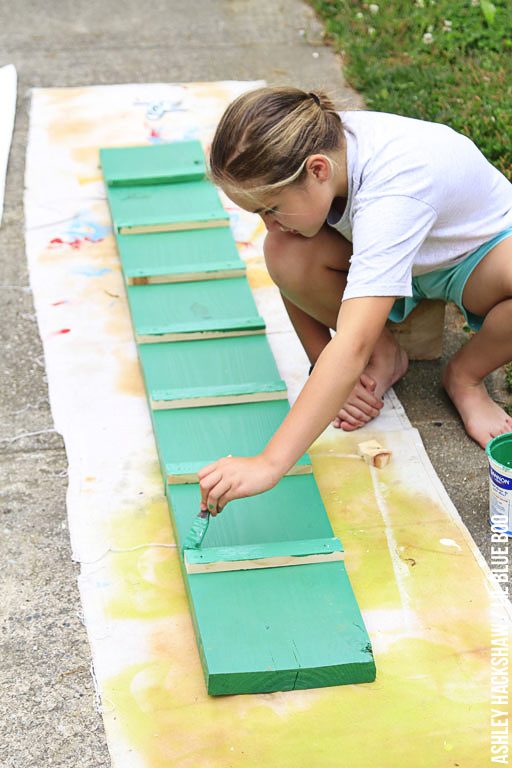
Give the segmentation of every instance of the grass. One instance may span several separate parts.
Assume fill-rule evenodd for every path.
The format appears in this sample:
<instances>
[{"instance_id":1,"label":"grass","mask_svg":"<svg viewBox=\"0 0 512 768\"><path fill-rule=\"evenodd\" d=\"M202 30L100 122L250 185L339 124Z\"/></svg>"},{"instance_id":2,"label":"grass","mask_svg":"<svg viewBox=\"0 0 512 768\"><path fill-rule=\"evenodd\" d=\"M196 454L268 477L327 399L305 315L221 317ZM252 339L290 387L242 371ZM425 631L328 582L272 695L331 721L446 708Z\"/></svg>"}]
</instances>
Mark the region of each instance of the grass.
<instances>
[{"instance_id":1,"label":"grass","mask_svg":"<svg viewBox=\"0 0 512 768\"><path fill-rule=\"evenodd\" d=\"M512 0L382 0L373 4L356 0L309 0L324 22L329 42L343 57L344 74L349 84L363 95L367 108L444 123L471 138L494 165L512 181L512 147L511 134L512 96ZM504 367L506 388L512 395L512 362ZM504 408L512 416L512 403Z\"/></svg>"},{"instance_id":2,"label":"grass","mask_svg":"<svg viewBox=\"0 0 512 768\"><path fill-rule=\"evenodd\" d=\"M445 123L471 138L494 165L512 180L512 146L510 130L512 110L512 3L508 0L425 0L383 0L379 3L368 3L357 0L309 0L324 21L329 41L343 56L345 76L350 84L362 94L369 109L395 113Z\"/></svg>"}]
</instances>

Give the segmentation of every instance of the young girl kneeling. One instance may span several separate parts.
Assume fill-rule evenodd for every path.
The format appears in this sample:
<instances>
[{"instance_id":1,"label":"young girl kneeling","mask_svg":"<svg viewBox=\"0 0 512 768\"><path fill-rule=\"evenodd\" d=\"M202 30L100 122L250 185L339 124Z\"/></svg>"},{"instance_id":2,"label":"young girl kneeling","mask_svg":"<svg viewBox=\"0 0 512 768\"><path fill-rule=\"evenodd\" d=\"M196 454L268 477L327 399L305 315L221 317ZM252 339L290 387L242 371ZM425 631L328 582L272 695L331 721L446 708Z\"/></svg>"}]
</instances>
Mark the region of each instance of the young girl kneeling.
<instances>
[{"instance_id":1,"label":"young girl kneeling","mask_svg":"<svg viewBox=\"0 0 512 768\"><path fill-rule=\"evenodd\" d=\"M467 138L443 125L389 114L364 111L339 112L323 93L308 93L291 87L261 88L238 97L226 110L216 131L211 150L211 177L237 205L262 217L268 232L263 249L269 273L279 288L289 316L312 364L311 374L292 409L262 453L254 458L222 458L199 471L203 508L216 515L231 500L259 493L274 486L334 418L334 425L351 431L377 415L382 405L382 394L407 370L407 357L384 326L388 317L397 323L405 318L423 297L455 302L476 334L448 361L442 382L463 420L467 433L483 447L495 435L512 430L512 419L489 397L482 379L512 358L512 185Z\"/></svg>"}]
</instances>

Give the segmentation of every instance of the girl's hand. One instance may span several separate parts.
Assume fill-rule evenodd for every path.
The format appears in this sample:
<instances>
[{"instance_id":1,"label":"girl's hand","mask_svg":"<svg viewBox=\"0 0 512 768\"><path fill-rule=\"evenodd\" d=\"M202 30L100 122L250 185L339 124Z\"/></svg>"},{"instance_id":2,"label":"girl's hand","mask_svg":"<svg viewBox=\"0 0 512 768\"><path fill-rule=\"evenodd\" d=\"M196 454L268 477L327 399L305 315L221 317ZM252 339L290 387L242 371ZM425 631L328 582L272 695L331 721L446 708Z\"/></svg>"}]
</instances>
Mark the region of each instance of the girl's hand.
<instances>
[{"instance_id":1,"label":"girl's hand","mask_svg":"<svg viewBox=\"0 0 512 768\"><path fill-rule=\"evenodd\" d=\"M198 473L201 491L201 510L210 512L214 517L221 512L228 502L236 499L255 495L270 489L279 481L280 475L267 459L261 454L254 457L226 457L204 467Z\"/></svg>"}]
</instances>

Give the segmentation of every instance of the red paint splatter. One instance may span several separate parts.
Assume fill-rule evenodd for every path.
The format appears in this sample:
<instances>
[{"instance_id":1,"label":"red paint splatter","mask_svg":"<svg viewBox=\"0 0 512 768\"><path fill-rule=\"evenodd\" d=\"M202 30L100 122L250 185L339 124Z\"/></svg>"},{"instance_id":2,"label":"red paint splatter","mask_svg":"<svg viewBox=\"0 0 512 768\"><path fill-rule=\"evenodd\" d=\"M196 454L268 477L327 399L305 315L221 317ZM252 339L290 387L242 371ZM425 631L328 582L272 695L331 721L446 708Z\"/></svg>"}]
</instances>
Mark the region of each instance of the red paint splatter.
<instances>
[{"instance_id":1,"label":"red paint splatter","mask_svg":"<svg viewBox=\"0 0 512 768\"><path fill-rule=\"evenodd\" d=\"M59 306L68 303L67 300L60 300L55 302L54 302L50 305L53 306Z\"/></svg>"},{"instance_id":2,"label":"red paint splatter","mask_svg":"<svg viewBox=\"0 0 512 768\"><path fill-rule=\"evenodd\" d=\"M101 242L105 238L101 238L93 239L86 236L82 238L76 238L70 241L63 240L62 238L54 238L50 240L49 245L51 247L67 246L76 249L80 248L84 242L92 243L96 243Z\"/></svg>"},{"instance_id":3,"label":"red paint splatter","mask_svg":"<svg viewBox=\"0 0 512 768\"><path fill-rule=\"evenodd\" d=\"M152 128L150 132L150 137L153 138L160 138L160 134L158 130L154 128Z\"/></svg>"},{"instance_id":4,"label":"red paint splatter","mask_svg":"<svg viewBox=\"0 0 512 768\"><path fill-rule=\"evenodd\" d=\"M63 328L65 329L60 329L52 334L53 336L66 334L70 332L72 330L68 328Z\"/></svg>"}]
</instances>

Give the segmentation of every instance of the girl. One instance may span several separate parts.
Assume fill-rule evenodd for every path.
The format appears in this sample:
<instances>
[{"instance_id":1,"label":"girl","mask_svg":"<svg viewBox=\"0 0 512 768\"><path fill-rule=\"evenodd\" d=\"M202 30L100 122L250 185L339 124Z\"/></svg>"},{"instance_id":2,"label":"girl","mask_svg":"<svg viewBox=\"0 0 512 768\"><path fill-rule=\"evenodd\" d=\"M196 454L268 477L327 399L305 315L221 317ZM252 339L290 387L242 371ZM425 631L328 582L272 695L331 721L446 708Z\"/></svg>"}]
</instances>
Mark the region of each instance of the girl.
<instances>
[{"instance_id":1,"label":"girl","mask_svg":"<svg viewBox=\"0 0 512 768\"><path fill-rule=\"evenodd\" d=\"M226 110L216 131L211 150L211 177L237 205L262 217L268 231L263 249L269 273L280 289L287 312L312 364L311 375L287 417L259 456L221 459L200 470L201 508L215 515L231 500L263 492L274 486L331 422L347 431L358 427L378 414L383 393L407 370L407 358L384 325L388 317L399 323L423 297L455 302L476 334L448 362L442 382L460 415L469 435L483 447L491 437L512 430L512 419L487 395L483 377L512 359L512 185L484 157L470 140L443 125L388 114L363 111L337 112L327 95L287 87L263 88L239 96Z\"/></svg>"}]
</instances>

